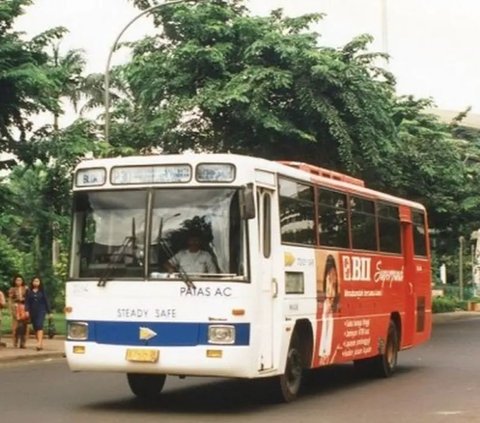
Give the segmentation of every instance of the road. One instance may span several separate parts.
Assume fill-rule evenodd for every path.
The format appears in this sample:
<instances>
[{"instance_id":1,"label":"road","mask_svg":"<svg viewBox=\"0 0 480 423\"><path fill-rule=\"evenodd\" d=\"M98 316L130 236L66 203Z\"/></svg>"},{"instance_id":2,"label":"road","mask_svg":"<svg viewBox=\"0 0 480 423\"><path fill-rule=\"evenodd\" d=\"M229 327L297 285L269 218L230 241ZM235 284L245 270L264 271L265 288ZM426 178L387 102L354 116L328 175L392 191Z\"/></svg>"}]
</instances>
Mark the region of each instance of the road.
<instances>
[{"instance_id":1,"label":"road","mask_svg":"<svg viewBox=\"0 0 480 423\"><path fill-rule=\"evenodd\" d=\"M244 381L200 378L168 378L164 393L158 403L147 405L134 399L130 393L123 375L111 374L69 373L64 360L0 367L0 421L5 422L127 422L261 422L363 422L373 423L406 422L480 422L480 317L468 320L450 322L435 326L432 340L423 346L401 353L398 373L393 378L377 380L358 377L350 365L332 367L312 373L301 397L292 404L271 404L262 397L262 388Z\"/></svg>"}]
</instances>

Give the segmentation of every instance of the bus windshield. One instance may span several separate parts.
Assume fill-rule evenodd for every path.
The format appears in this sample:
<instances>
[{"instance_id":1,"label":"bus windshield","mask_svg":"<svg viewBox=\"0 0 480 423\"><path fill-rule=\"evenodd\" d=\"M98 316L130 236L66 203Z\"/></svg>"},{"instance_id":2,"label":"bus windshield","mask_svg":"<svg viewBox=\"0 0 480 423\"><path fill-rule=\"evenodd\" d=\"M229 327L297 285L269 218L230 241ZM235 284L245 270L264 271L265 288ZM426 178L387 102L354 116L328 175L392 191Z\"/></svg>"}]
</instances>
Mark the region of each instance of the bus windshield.
<instances>
[{"instance_id":1,"label":"bus windshield","mask_svg":"<svg viewBox=\"0 0 480 423\"><path fill-rule=\"evenodd\" d=\"M242 279L246 276L245 264L246 260L245 223L240 217L239 194L237 189L227 188L189 188L181 189L164 188L152 190L131 190L80 192L74 193L74 221L71 278L124 278L172 279L183 278L187 273L189 278Z\"/></svg>"}]
</instances>

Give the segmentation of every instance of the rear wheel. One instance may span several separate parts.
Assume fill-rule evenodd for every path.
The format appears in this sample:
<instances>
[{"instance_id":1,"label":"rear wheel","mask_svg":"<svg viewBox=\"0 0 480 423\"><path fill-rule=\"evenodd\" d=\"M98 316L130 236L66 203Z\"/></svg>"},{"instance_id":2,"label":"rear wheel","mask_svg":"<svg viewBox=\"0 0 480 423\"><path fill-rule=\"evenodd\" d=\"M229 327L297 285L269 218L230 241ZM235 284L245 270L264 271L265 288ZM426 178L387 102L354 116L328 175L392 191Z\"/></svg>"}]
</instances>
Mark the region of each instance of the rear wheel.
<instances>
[{"instance_id":1,"label":"rear wheel","mask_svg":"<svg viewBox=\"0 0 480 423\"><path fill-rule=\"evenodd\" d=\"M383 353L373 359L373 370L376 376L383 377L390 377L395 371L397 367L397 363L399 346L398 331L396 326L394 322L390 321L385 349Z\"/></svg>"},{"instance_id":2,"label":"rear wheel","mask_svg":"<svg viewBox=\"0 0 480 423\"><path fill-rule=\"evenodd\" d=\"M166 375L148 374L144 374L128 373L127 378L129 386L133 394L139 398L151 400L157 398L161 392L163 388L166 379Z\"/></svg>"},{"instance_id":3,"label":"rear wheel","mask_svg":"<svg viewBox=\"0 0 480 423\"><path fill-rule=\"evenodd\" d=\"M394 322L390 320L386 343L383 353L377 356L368 359L356 360L354 363L356 369L360 371L361 374L366 374L386 378L392 376L397 367L398 352L399 348L398 330Z\"/></svg>"}]
</instances>

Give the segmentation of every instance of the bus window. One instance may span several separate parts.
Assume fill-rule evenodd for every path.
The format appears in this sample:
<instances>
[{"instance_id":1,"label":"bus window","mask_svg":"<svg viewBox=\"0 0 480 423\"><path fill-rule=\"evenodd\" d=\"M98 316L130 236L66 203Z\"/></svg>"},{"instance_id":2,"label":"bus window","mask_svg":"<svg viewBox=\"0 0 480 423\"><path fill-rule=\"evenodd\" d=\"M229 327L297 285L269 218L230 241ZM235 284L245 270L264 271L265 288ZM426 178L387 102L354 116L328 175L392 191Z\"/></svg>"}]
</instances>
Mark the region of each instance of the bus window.
<instances>
[{"instance_id":1,"label":"bus window","mask_svg":"<svg viewBox=\"0 0 480 423\"><path fill-rule=\"evenodd\" d=\"M374 202L369 200L351 196L350 199L351 223L352 243L352 248L373 251L377 250L376 232L375 213Z\"/></svg>"},{"instance_id":2,"label":"bus window","mask_svg":"<svg viewBox=\"0 0 480 423\"><path fill-rule=\"evenodd\" d=\"M166 272L170 271L168 263L188 259L190 264L182 270L197 277L206 277L213 274L221 276L244 276L245 268L244 220L240 216L239 194L237 189L225 188L168 189L155 189L152 205L151 231L150 236L149 273L151 278L162 278ZM193 233L197 239L201 252L202 259L194 261L194 251L188 243Z\"/></svg>"},{"instance_id":3,"label":"bus window","mask_svg":"<svg viewBox=\"0 0 480 423\"><path fill-rule=\"evenodd\" d=\"M280 204L280 217L282 242L286 242L311 245L315 245L314 220L314 202L313 187L285 179L279 178Z\"/></svg>"},{"instance_id":4,"label":"bus window","mask_svg":"<svg viewBox=\"0 0 480 423\"><path fill-rule=\"evenodd\" d=\"M401 253L401 228L399 216L399 210L397 206L389 205L382 203L377 203L377 216L378 220L380 251L390 253Z\"/></svg>"},{"instance_id":5,"label":"bus window","mask_svg":"<svg viewBox=\"0 0 480 423\"><path fill-rule=\"evenodd\" d=\"M271 198L268 193L264 193L263 198L263 254L265 258L269 258L271 253Z\"/></svg>"},{"instance_id":6,"label":"bus window","mask_svg":"<svg viewBox=\"0 0 480 423\"><path fill-rule=\"evenodd\" d=\"M414 246L414 251L415 255L420 256L427 256L426 245L425 217L423 212L417 211L412 211L413 224Z\"/></svg>"},{"instance_id":7,"label":"bus window","mask_svg":"<svg viewBox=\"0 0 480 423\"><path fill-rule=\"evenodd\" d=\"M320 245L343 248L349 248L349 243L348 221L347 202L347 198L345 194L340 193L324 189L319 189L318 193L319 203L318 209L319 221L319 225Z\"/></svg>"},{"instance_id":8,"label":"bus window","mask_svg":"<svg viewBox=\"0 0 480 423\"><path fill-rule=\"evenodd\" d=\"M145 223L147 196L145 191L124 190L120 193L115 191L83 192L74 193L74 227L76 231L75 237L78 241L78 246L74 246L73 259L77 264L73 276L82 278L89 277L99 278L107 275L111 277L126 278L140 278L144 276L143 265L143 252L145 232Z\"/></svg>"}]
</instances>

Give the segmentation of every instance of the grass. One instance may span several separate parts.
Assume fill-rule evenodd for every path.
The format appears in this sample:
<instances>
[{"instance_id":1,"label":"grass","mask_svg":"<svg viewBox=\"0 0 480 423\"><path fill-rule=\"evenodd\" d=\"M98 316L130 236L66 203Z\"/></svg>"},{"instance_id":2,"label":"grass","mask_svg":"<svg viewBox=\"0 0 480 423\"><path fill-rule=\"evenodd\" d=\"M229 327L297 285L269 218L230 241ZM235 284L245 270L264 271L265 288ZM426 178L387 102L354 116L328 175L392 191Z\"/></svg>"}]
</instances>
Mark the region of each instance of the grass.
<instances>
[{"instance_id":1,"label":"grass","mask_svg":"<svg viewBox=\"0 0 480 423\"><path fill-rule=\"evenodd\" d=\"M57 335L66 336L66 326L65 317L64 313L53 313L53 319L55 324L56 330ZM1 329L3 335L7 334L11 334L11 316L7 309L0 312L2 315L2 324ZM47 322L47 318L45 324L45 326Z\"/></svg>"}]
</instances>

